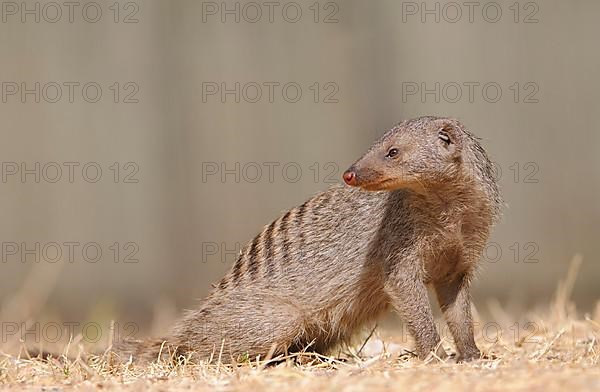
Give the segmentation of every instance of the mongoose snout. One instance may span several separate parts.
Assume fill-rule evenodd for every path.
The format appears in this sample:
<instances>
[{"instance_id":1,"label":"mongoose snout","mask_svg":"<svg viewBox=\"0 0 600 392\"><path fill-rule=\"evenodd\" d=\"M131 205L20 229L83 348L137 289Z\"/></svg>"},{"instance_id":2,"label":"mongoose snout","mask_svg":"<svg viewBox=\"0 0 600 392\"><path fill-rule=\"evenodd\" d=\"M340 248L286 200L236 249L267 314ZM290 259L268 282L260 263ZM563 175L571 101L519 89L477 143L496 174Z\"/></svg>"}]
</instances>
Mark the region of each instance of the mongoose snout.
<instances>
[{"instance_id":1,"label":"mongoose snout","mask_svg":"<svg viewBox=\"0 0 600 392\"><path fill-rule=\"evenodd\" d=\"M205 360L217 354L224 360L234 362L242 356L248 358L275 356L298 350L307 350L325 353L342 343L347 343L355 333L391 308L401 316L415 340L418 357L424 358L432 352L444 357L428 297L427 286L433 289L454 340L459 360L477 359L481 355L475 343L471 313L470 284L493 224L499 215L501 201L492 165L478 139L456 119L428 116L402 122L390 129L342 175L347 186L334 186L284 213L263 228L241 251L233 267L220 281L202 305L186 314L176 325L169 337L137 343L126 342L115 349L126 359L154 360L168 353Z\"/></svg>"},{"instance_id":2,"label":"mongoose snout","mask_svg":"<svg viewBox=\"0 0 600 392\"><path fill-rule=\"evenodd\" d=\"M343 178L346 184L351 185L351 186L355 185L356 175L352 168L350 168L343 174Z\"/></svg>"}]
</instances>

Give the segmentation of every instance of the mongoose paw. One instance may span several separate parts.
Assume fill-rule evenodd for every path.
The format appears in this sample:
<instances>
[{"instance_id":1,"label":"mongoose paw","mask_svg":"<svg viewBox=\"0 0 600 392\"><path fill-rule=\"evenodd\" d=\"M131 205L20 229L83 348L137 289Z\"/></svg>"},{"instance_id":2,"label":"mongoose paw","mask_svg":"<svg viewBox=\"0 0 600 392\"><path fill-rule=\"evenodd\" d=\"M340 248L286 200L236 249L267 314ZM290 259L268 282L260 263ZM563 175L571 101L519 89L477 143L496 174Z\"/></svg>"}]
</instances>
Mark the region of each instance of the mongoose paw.
<instances>
[{"instance_id":1,"label":"mongoose paw","mask_svg":"<svg viewBox=\"0 0 600 392\"><path fill-rule=\"evenodd\" d=\"M486 360L498 360L499 358L498 356L492 353L486 354L485 353L481 355L481 359Z\"/></svg>"},{"instance_id":2,"label":"mongoose paw","mask_svg":"<svg viewBox=\"0 0 600 392\"><path fill-rule=\"evenodd\" d=\"M474 350L466 353L462 353L457 356L456 359L456 363L463 363L481 359L482 357L481 352L478 350Z\"/></svg>"}]
</instances>

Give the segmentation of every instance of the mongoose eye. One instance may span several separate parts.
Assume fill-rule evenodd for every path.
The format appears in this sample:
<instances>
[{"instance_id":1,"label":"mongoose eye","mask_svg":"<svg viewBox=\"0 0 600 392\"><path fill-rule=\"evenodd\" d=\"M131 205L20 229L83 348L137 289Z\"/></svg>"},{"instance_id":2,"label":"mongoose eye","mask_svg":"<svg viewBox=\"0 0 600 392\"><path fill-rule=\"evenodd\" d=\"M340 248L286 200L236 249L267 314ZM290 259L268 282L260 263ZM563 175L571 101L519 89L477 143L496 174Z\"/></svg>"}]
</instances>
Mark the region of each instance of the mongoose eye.
<instances>
[{"instance_id":1,"label":"mongoose eye","mask_svg":"<svg viewBox=\"0 0 600 392\"><path fill-rule=\"evenodd\" d=\"M452 142L447 132L442 129L438 131L438 138L447 144L451 144Z\"/></svg>"},{"instance_id":2,"label":"mongoose eye","mask_svg":"<svg viewBox=\"0 0 600 392\"><path fill-rule=\"evenodd\" d=\"M386 156L386 157L393 158L397 156L399 151L398 150L397 148L391 148L388 152Z\"/></svg>"}]
</instances>

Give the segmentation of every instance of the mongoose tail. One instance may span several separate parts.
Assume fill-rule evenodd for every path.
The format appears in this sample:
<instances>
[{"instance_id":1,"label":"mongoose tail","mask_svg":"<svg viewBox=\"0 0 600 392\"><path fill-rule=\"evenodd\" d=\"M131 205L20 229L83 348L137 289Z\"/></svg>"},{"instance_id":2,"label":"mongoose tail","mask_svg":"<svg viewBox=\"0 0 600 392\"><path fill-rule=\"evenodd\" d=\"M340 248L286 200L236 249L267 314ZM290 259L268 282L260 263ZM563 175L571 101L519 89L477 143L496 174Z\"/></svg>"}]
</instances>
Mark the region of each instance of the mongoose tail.
<instances>
[{"instance_id":1,"label":"mongoose tail","mask_svg":"<svg viewBox=\"0 0 600 392\"><path fill-rule=\"evenodd\" d=\"M145 363L162 361L167 362L173 361L183 354L183 350L173 346L168 343L168 339L151 338L142 340L126 339L120 342L116 343L112 351L116 356L119 362L126 363L132 361Z\"/></svg>"}]
</instances>

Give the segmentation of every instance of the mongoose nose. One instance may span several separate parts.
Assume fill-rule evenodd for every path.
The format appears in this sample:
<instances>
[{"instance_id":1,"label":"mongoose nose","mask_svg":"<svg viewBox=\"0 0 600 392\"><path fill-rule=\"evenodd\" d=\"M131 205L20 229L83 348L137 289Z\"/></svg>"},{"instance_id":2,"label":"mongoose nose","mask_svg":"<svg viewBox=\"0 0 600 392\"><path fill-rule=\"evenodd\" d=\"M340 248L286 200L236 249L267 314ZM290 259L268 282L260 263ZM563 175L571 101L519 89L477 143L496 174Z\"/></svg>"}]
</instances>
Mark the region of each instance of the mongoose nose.
<instances>
[{"instance_id":1,"label":"mongoose nose","mask_svg":"<svg viewBox=\"0 0 600 392\"><path fill-rule=\"evenodd\" d=\"M355 172L351 171L347 171L343 174L343 178L346 184L351 185L355 185L356 181L356 176Z\"/></svg>"}]
</instances>

